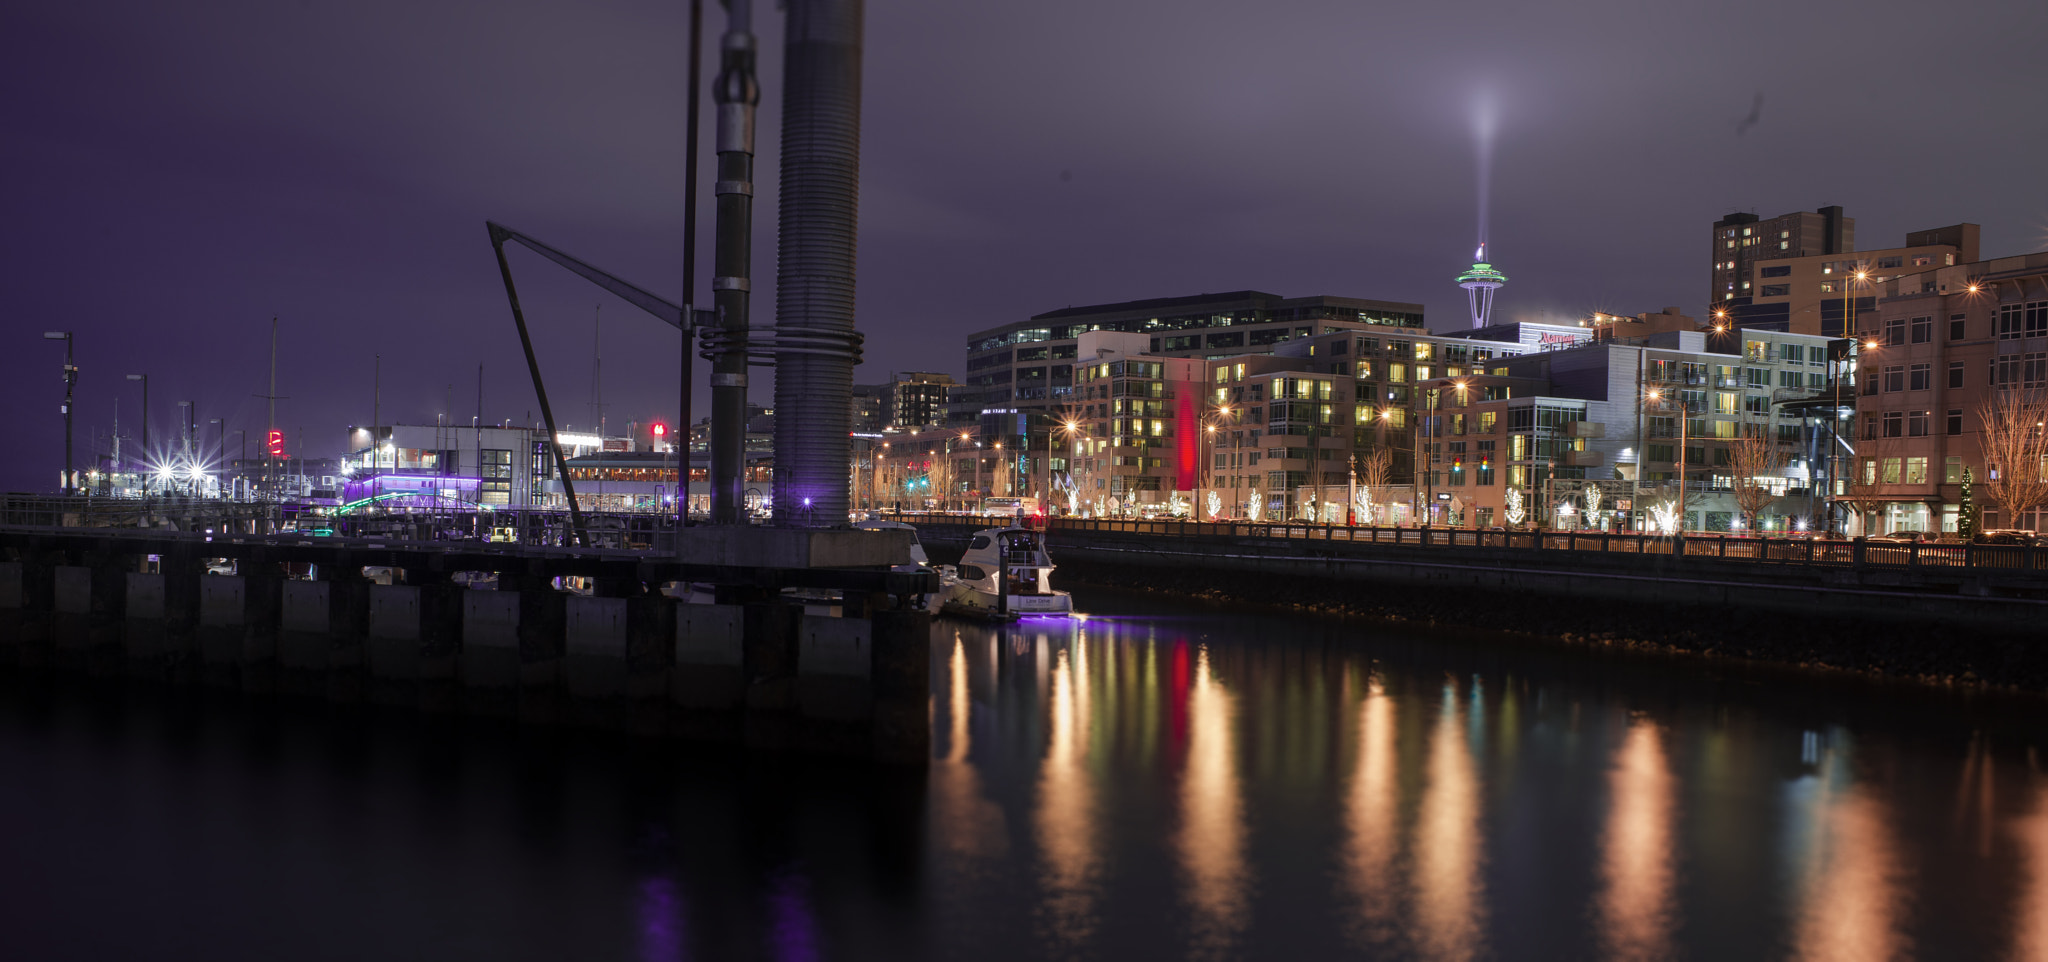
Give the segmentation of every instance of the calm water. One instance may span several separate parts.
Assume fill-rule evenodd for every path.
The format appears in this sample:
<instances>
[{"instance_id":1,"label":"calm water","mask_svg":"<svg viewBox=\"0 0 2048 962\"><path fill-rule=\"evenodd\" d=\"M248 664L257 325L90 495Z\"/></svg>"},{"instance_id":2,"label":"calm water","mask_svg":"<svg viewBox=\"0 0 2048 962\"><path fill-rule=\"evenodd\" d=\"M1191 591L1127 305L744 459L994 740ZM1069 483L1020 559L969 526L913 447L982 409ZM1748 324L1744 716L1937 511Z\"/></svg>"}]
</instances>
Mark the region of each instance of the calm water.
<instances>
[{"instance_id":1,"label":"calm water","mask_svg":"<svg viewBox=\"0 0 2048 962\"><path fill-rule=\"evenodd\" d=\"M2037 760L2043 702L1661 660L1545 650L1323 619L1160 608L1131 598L1095 597L1085 627L1043 621L1004 631L944 623L934 633L934 763L923 776L439 720L161 695L133 698L0 687L0 958L418 959L1251 958L2048 958L2048 781Z\"/></svg>"}]
</instances>

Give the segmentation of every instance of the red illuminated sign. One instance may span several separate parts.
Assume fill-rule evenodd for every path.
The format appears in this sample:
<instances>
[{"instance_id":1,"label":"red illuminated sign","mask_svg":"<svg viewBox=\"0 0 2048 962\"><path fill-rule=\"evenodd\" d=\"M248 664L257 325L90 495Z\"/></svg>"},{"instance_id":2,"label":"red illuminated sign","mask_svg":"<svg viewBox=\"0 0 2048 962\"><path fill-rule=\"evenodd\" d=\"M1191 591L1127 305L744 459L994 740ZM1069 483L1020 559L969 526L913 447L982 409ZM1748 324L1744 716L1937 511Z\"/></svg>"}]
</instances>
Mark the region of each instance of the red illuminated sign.
<instances>
[{"instance_id":1,"label":"red illuminated sign","mask_svg":"<svg viewBox=\"0 0 2048 962\"><path fill-rule=\"evenodd\" d=\"M276 459L283 459L285 455L283 435L281 431L273 429L268 432L266 444L269 457Z\"/></svg>"}]
</instances>

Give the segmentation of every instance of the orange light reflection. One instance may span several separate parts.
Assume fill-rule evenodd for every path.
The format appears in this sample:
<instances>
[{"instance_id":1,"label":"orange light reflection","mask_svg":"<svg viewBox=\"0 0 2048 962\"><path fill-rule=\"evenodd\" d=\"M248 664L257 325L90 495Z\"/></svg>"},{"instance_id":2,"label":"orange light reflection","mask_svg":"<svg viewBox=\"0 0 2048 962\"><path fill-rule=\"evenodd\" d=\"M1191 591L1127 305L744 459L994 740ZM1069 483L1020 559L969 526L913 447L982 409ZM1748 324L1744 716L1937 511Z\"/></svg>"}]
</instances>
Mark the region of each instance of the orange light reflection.
<instances>
[{"instance_id":1,"label":"orange light reflection","mask_svg":"<svg viewBox=\"0 0 2048 962\"><path fill-rule=\"evenodd\" d=\"M1650 960L1670 957L1672 928L1674 787L1660 732L1655 722L1634 721L1616 754L1609 776L1611 800L1603 847L1601 869L1602 890L1597 902L1602 938L1611 960Z\"/></svg>"},{"instance_id":2,"label":"orange light reflection","mask_svg":"<svg viewBox=\"0 0 2048 962\"><path fill-rule=\"evenodd\" d=\"M1421 803L1414 844L1416 937L1421 956L1437 960L1462 960L1481 955L1482 915L1480 869L1483 853L1478 822L1480 801L1474 761L1460 730L1455 685L1446 683L1441 711L1431 738L1427 763L1428 785Z\"/></svg>"},{"instance_id":3,"label":"orange light reflection","mask_svg":"<svg viewBox=\"0 0 2048 962\"><path fill-rule=\"evenodd\" d=\"M1236 699L1214 679L1207 648L1200 648L1188 697L1189 741L1182 781L1182 824L1176 842L1188 883L1187 899L1191 904L1191 957L1232 958L1235 940L1247 921L1245 837L1244 813L1236 764Z\"/></svg>"}]
</instances>

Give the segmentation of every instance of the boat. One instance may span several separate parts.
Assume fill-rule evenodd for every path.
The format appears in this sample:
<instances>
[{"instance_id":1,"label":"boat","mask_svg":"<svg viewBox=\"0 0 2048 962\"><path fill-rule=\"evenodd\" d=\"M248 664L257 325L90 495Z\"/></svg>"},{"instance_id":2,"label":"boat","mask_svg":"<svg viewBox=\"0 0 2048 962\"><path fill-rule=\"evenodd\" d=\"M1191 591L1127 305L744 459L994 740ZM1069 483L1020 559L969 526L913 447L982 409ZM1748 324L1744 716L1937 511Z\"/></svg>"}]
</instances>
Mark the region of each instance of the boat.
<instances>
[{"instance_id":1,"label":"boat","mask_svg":"<svg viewBox=\"0 0 2048 962\"><path fill-rule=\"evenodd\" d=\"M923 548L915 526L898 521L874 519L859 522L854 525L855 529L871 531L898 530L909 532L910 543L905 561L891 565L891 570L901 572L934 572L927 554ZM946 595L943 590L922 598L922 607L929 611L936 611Z\"/></svg>"},{"instance_id":2,"label":"boat","mask_svg":"<svg viewBox=\"0 0 2048 962\"><path fill-rule=\"evenodd\" d=\"M949 576L941 568L944 599L940 606L941 613L978 618L1011 618L1032 615L1066 615L1074 612L1070 593L1051 588L1050 576L1055 567L1045 549L1043 533L1020 526L977 530L957 566ZM1007 573L1006 585L998 582Z\"/></svg>"}]
</instances>

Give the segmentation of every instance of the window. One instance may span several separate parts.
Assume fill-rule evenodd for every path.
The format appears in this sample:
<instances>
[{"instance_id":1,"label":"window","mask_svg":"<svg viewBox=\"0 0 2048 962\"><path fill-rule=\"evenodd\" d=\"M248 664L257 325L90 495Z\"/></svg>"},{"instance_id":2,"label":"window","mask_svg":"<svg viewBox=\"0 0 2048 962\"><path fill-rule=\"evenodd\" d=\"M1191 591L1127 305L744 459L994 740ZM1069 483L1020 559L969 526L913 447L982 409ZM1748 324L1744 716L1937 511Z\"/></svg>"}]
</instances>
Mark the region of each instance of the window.
<instances>
[{"instance_id":1,"label":"window","mask_svg":"<svg viewBox=\"0 0 2048 962\"><path fill-rule=\"evenodd\" d=\"M1945 458L1944 471L1944 484L1960 484L1963 469L1962 458L1958 456L1949 456Z\"/></svg>"},{"instance_id":2,"label":"window","mask_svg":"<svg viewBox=\"0 0 2048 962\"><path fill-rule=\"evenodd\" d=\"M1801 377L1800 372L1788 370L1779 372L1779 388L1797 388L1801 386Z\"/></svg>"},{"instance_id":3,"label":"window","mask_svg":"<svg viewBox=\"0 0 2048 962\"><path fill-rule=\"evenodd\" d=\"M2023 381L2026 387L2041 387L2044 382L2048 382L2048 353L2040 352L2025 354L2023 361Z\"/></svg>"},{"instance_id":4,"label":"window","mask_svg":"<svg viewBox=\"0 0 2048 962\"><path fill-rule=\"evenodd\" d=\"M2048 333L2048 301L2038 301L2025 304L2009 304L2000 306L1996 326L1998 338L2005 339L2041 336Z\"/></svg>"},{"instance_id":5,"label":"window","mask_svg":"<svg viewBox=\"0 0 2048 962\"><path fill-rule=\"evenodd\" d=\"M1875 458L1863 458L1862 463L1862 485L1869 486L1876 484L1877 467Z\"/></svg>"},{"instance_id":6,"label":"window","mask_svg":"<svg viewBox=\"0 0 2048 962\"><path fill-rule=\"evenodd\" d=\"M1951 362L1949 366L1947 386L1952 389L1958 389L1964 387L1964 362Z\"/></svg>"},{"instance_id":7,"label":"window","mask_svg":"<svg viewBox=\"0 0 2048 962\"><path fill-rule=\"evenodd\" d=\"M1797 362L1803 359L1804 349L1800 345L1788 343L1779 344L1781 361Z\"/></svg>"},{"instance_id":8,"label":"window","mask_svg":"<svg viewBox=\"0 0 2048 962\"><path fill-rule=\"evenodd\" d=\"M1908 386L1908 390L1927 390L1931 388L1931 365L1923 363L1910 365Z\"/></svg>"},{"instance_id":9,"label":"window","mask_svg":"<svg viewBox=\"0 0 2048 962\"><path fill-rule=\"evenodd\" d=\"M1819 286L1820 293L1827 294L1838 292L1836 283L1832 281L1822 281Z\"/></svg>"},{"instance_id":10,"label":"window","mask_svg":"<svg viewBox=\"0 0 2048 962\"><path fill-rule=\"evenodd\" d=\"M1789 276L1792 268L1788 265L1776 265L1774 266L1765 266L1761 267L1759 272L1761 277L1782 277Z\"/></svg>"},{"instance_id":11,"label":"window","mask_svg":"<svg viewBox=\"0 0 2048 962\"><path fill-rule=\"evenodd\" d=\"M1676 461L1674 446L1667 444L1645 445L1646 460L1653 462L1670 463Z\"/></svg>"},{"instance_id":12,"label":"window","mask_svg":"<svg viewBox=\"0 0 2048 962\"><path fill-rule=\"evenodd\" d=\"M1877 375L1877 369L1873 367L1863 367L1861 373L1862 395L1873 395L1878 393L1879 383Z\"/></svg>"},{"instance_id":13,"label":"window","mask_svg":"<svg viewBox=\"0 0 2048 962\"><path fill-rule=\"evenodd\" d=\"M1929 411L1913 411L1908 414L1907 421L1907 431L1909 437L1927 437L1928 431Z\"/></svg>"},{"instance_id":14,"label":"window","mask_svg":"<svg viewBox=\"0 0 2048 962\"><path fill-rule=\"evenodd\" d=\"M1956 436L1963 434L1963 411L1959 409L1949 409L1946 418L1946 434Z\"/></svg>"},{"instance_id":15,"label":"window","mask_svg":"<svg viewBox=\"0 0 2048 962\"><path fill-rule=\"evenodd\" d=\"M2020 364L2020 355L2005 355L1994 359L1992 363L1992 383L2001 386L2013 384L2019 380Z\"/></svg>"},{"instance_id":16,"label":"window","mask_svg":"<svg viewBox=\"0 0 2048 962\"><path fill-rule=\"evenodd\" d=\"M1892 256L1878 259L1876 266L1877 269L1895 269L1903 266L1903 256Z\"/></svg>"},{"instance_id":17,"label":"window","mask_svg":"<svg viewBox=\"0 0 2048 962\"><path fill-rule=\"evenodd\" d=\"M1931 316L1913 318L1910 323L1910 342L1915 343L1930 343L1933 339L1933 320Z\"/></svg>"},{"instance_id":18,"label":"window","mask_svg":"<svg viewBox=\"0 0 2048 962\"><path fill-rule=\"evenodd\" d=\"M1740 395L1733 392L1715 392L1715 406L1714 410L1715 414L1731 415L1737 412L1737 406Z\"/></svg>"},{"instance_id":19,"label":"window","mask_svg":"<svg viewBox=\"0 0 2048 962\"><path fill-rule=\"evenodd\" d=\"M1901 472L1901 457L1882 458L1882 479L1884 484L1900 484Z\"/></svg>"},{"instance_id":20,"label":"window","mask_svg":"<svg viewBox=\"0 0 2048 962\"><path fill-rule=\"evenodd\" d=\"M1890 318L1885 321L1884 344L1888 346L1899 346L1906 343L1906 320L1902 318Z\"/></svg>"},{"instance_id":21,"label":"window","mask_svg":"<svg viewBox=\"0 0 2048 962\"><path fill-rule=\"evenodd\" d=\"M1893 411L1882 413L1883 432L1882 437L1887 438L1895 438L1903 436L1903 412Z\"/></svg>"},{"instance_id":22,"label":"window","mask_svg":"<svg viewBox=\"0 0 2048 962\"><path fill-rule=\"evenodd\" d=\"M1965 315L1957 314L1949 316L1949 340L1961 340L1965 338Z\"/></svg>"},{"instance_id":23,"label":"window","mask_svg":"<svg viewBox=\"0 0 2048 962\"><path fill-rule=\"evenodd\" d=\"M1789 296L1790 292L1790 285L1782 284L1776 285L1764 285L1761 289L1761 296L1767 297L1780 296Z\"/></svg>"},{"instance_id":24,"label":"window","mask_svg":"<svg viewBox=\"0 0 2048 962\"><path fill-rule=\"evenodd\" d=\"M1904 365L1892 365L1884 368L1883 389L1886 393L1902 391L1905 385L1904 374Z\"/></svg>"},{"instance_id":25,"label":"window","mask_svg":"<svg viewBox=\"0 0 2048 962\"><path fill-rule=\"evenodd\" d=\"M1927 475L1928 457L1907 457L1905 461L1905 483L1913 485L1923 485L1927 483Z\"/></svg>"},{"instance_id":26,"label":"window","mask_svg":"<svg viewBox=\"0 0 2048 962\"><path fill-rule=\"evenodd\" d=\"M1879 418L1877 414L1865 414L1863 439L1873 440L1878 437Z\"/></svg>"},{"instance_id":27,"label":"window","mask_svg":"<svg viewBox=\"0 0 2048 962\"><path fill-rule=\"evenodd\" d=\"M1745 399L1745 412L1750 415L1761 416L1768 416L1770 412L1769 398L1761 395L1748 395Z\"/></svg>"},{"instance_id":28,"label":"window","mask_svg":"<svg viewBox=\"0 0 2048 962\"><path fill-rule=\"evenodd\" d=\"M1748 368L1747 373L1748 386L1752 388L1766 388L1770 386L1771 380L1771 373L1768 369L1760 368Z\"/></svg>"}]
</instances>

